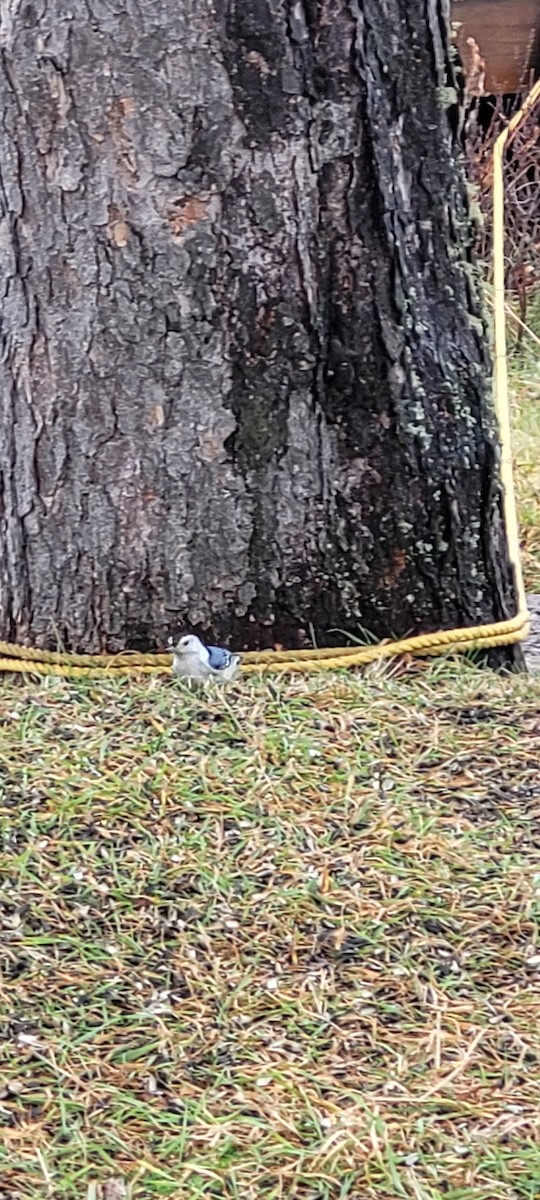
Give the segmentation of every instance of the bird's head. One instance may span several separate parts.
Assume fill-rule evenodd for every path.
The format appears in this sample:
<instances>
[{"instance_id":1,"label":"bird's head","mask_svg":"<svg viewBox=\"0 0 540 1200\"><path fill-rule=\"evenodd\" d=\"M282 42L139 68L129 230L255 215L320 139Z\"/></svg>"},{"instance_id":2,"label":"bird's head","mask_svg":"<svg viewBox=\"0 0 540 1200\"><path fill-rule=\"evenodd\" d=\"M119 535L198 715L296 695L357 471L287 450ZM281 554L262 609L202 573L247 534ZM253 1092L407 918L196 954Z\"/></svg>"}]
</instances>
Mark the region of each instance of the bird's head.
<instances>
[{"instance_id":1,"label":"bird's head","mask_svg":"<svg viewBox=\"0 0 540 1200\"><path fill-rule=\"evenodd\" d=\"M198 655L202 647L200 640L196 635L184 635L179 640L175 648L175 653L180 654L188 655L191 654Z\"/></svg>"}]
</instances>

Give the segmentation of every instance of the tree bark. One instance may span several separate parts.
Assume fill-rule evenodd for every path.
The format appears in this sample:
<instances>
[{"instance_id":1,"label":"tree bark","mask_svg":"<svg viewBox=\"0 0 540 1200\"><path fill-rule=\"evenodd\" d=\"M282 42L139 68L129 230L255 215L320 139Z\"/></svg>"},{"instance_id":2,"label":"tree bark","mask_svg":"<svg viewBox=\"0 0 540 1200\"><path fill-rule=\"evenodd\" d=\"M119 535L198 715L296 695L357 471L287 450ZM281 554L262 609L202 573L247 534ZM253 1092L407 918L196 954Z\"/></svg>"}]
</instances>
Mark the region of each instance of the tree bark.
<instances>
[{"instance_id":1,"label":"tree bark","mask_svg":"<svg viewBox=\"0 0 540 1200\"><path fill-rule=\"evenodd\" d=\"M485 323L471 255L472 234L463 169L456 152L457 107L447 46L447 0L166 0L147 5L124 0L24 0L4 8L0 35L2 263L0 635L11 640L90 651L161 645L169 634L189 629L238 646L329 644L367 627L376 638L501 619L516 611L505 541Z\"/></svg>"}]
</instances>

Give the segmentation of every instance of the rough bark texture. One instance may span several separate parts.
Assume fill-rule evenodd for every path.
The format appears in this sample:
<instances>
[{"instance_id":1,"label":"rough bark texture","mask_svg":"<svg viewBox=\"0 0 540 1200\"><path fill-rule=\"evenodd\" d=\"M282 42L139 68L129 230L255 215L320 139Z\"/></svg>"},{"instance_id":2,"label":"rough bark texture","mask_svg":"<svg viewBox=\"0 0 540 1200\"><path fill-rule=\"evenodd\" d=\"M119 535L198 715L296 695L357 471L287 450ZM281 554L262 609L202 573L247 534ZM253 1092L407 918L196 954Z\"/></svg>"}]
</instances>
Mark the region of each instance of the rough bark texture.
<instances>
[{"instance_id":1,"label":"rough bark texture","mask_svg":"<svg viewBox=\"0 0 540 1200\"><path fill-rule=\"evenodd\" d=\"M92 651L163 644L166 636L186 627L245 645L301 644L312 629L322 644L367 627L378 637L502 618L514 612L513 585L506 555L485 329L470 254L471 234L464 177L454 155L455 115L443 0L161 0L157 5L125 0L10 0L2 6L0 74L2 352L1 356L0 633L4 638Z\"/></svg>"}]
</instances>

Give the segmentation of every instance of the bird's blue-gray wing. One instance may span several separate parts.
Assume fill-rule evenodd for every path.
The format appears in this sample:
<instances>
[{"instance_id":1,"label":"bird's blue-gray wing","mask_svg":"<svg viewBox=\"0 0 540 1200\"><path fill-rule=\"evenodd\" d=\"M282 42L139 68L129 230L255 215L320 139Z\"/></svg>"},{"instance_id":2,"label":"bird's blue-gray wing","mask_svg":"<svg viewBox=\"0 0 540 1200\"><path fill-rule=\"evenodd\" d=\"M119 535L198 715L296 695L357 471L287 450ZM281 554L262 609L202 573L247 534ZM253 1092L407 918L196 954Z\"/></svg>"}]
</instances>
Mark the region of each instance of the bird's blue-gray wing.
<instances>
[{"instance_id":1,"label":"bird's blue-gray wing","mask_svg":"<svg viewBox=\"0 0 540 1200\"><path fill-rule=\"evenodd\" d=\"M231 661L231 657L230 652L220 647L207 646L209 657L209 666L214 670L222 670L229 666Z\"/></svg>"}]
</instances>

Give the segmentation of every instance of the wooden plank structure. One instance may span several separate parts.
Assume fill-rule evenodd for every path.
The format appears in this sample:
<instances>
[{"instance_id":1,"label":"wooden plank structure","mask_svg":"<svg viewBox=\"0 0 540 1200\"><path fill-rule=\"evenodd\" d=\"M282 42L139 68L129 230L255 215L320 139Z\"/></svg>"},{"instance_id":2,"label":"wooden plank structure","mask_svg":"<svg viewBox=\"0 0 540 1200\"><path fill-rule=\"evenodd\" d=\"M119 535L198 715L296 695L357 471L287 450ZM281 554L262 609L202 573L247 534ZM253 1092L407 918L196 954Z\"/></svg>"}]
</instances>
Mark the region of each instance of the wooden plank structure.
<instances>
[{"instance_id":1,"label":"wooden plank structure","mask_svg":"<svg viewBox=\"0 0 540 1200\"><path fill-rule=\"evenodd\" d=\"M451 0L451 20L456 32L456 38L468 80L468 95L504 94L528 91L540 71L540 0Z\"/></svg>"}]
</instances>

